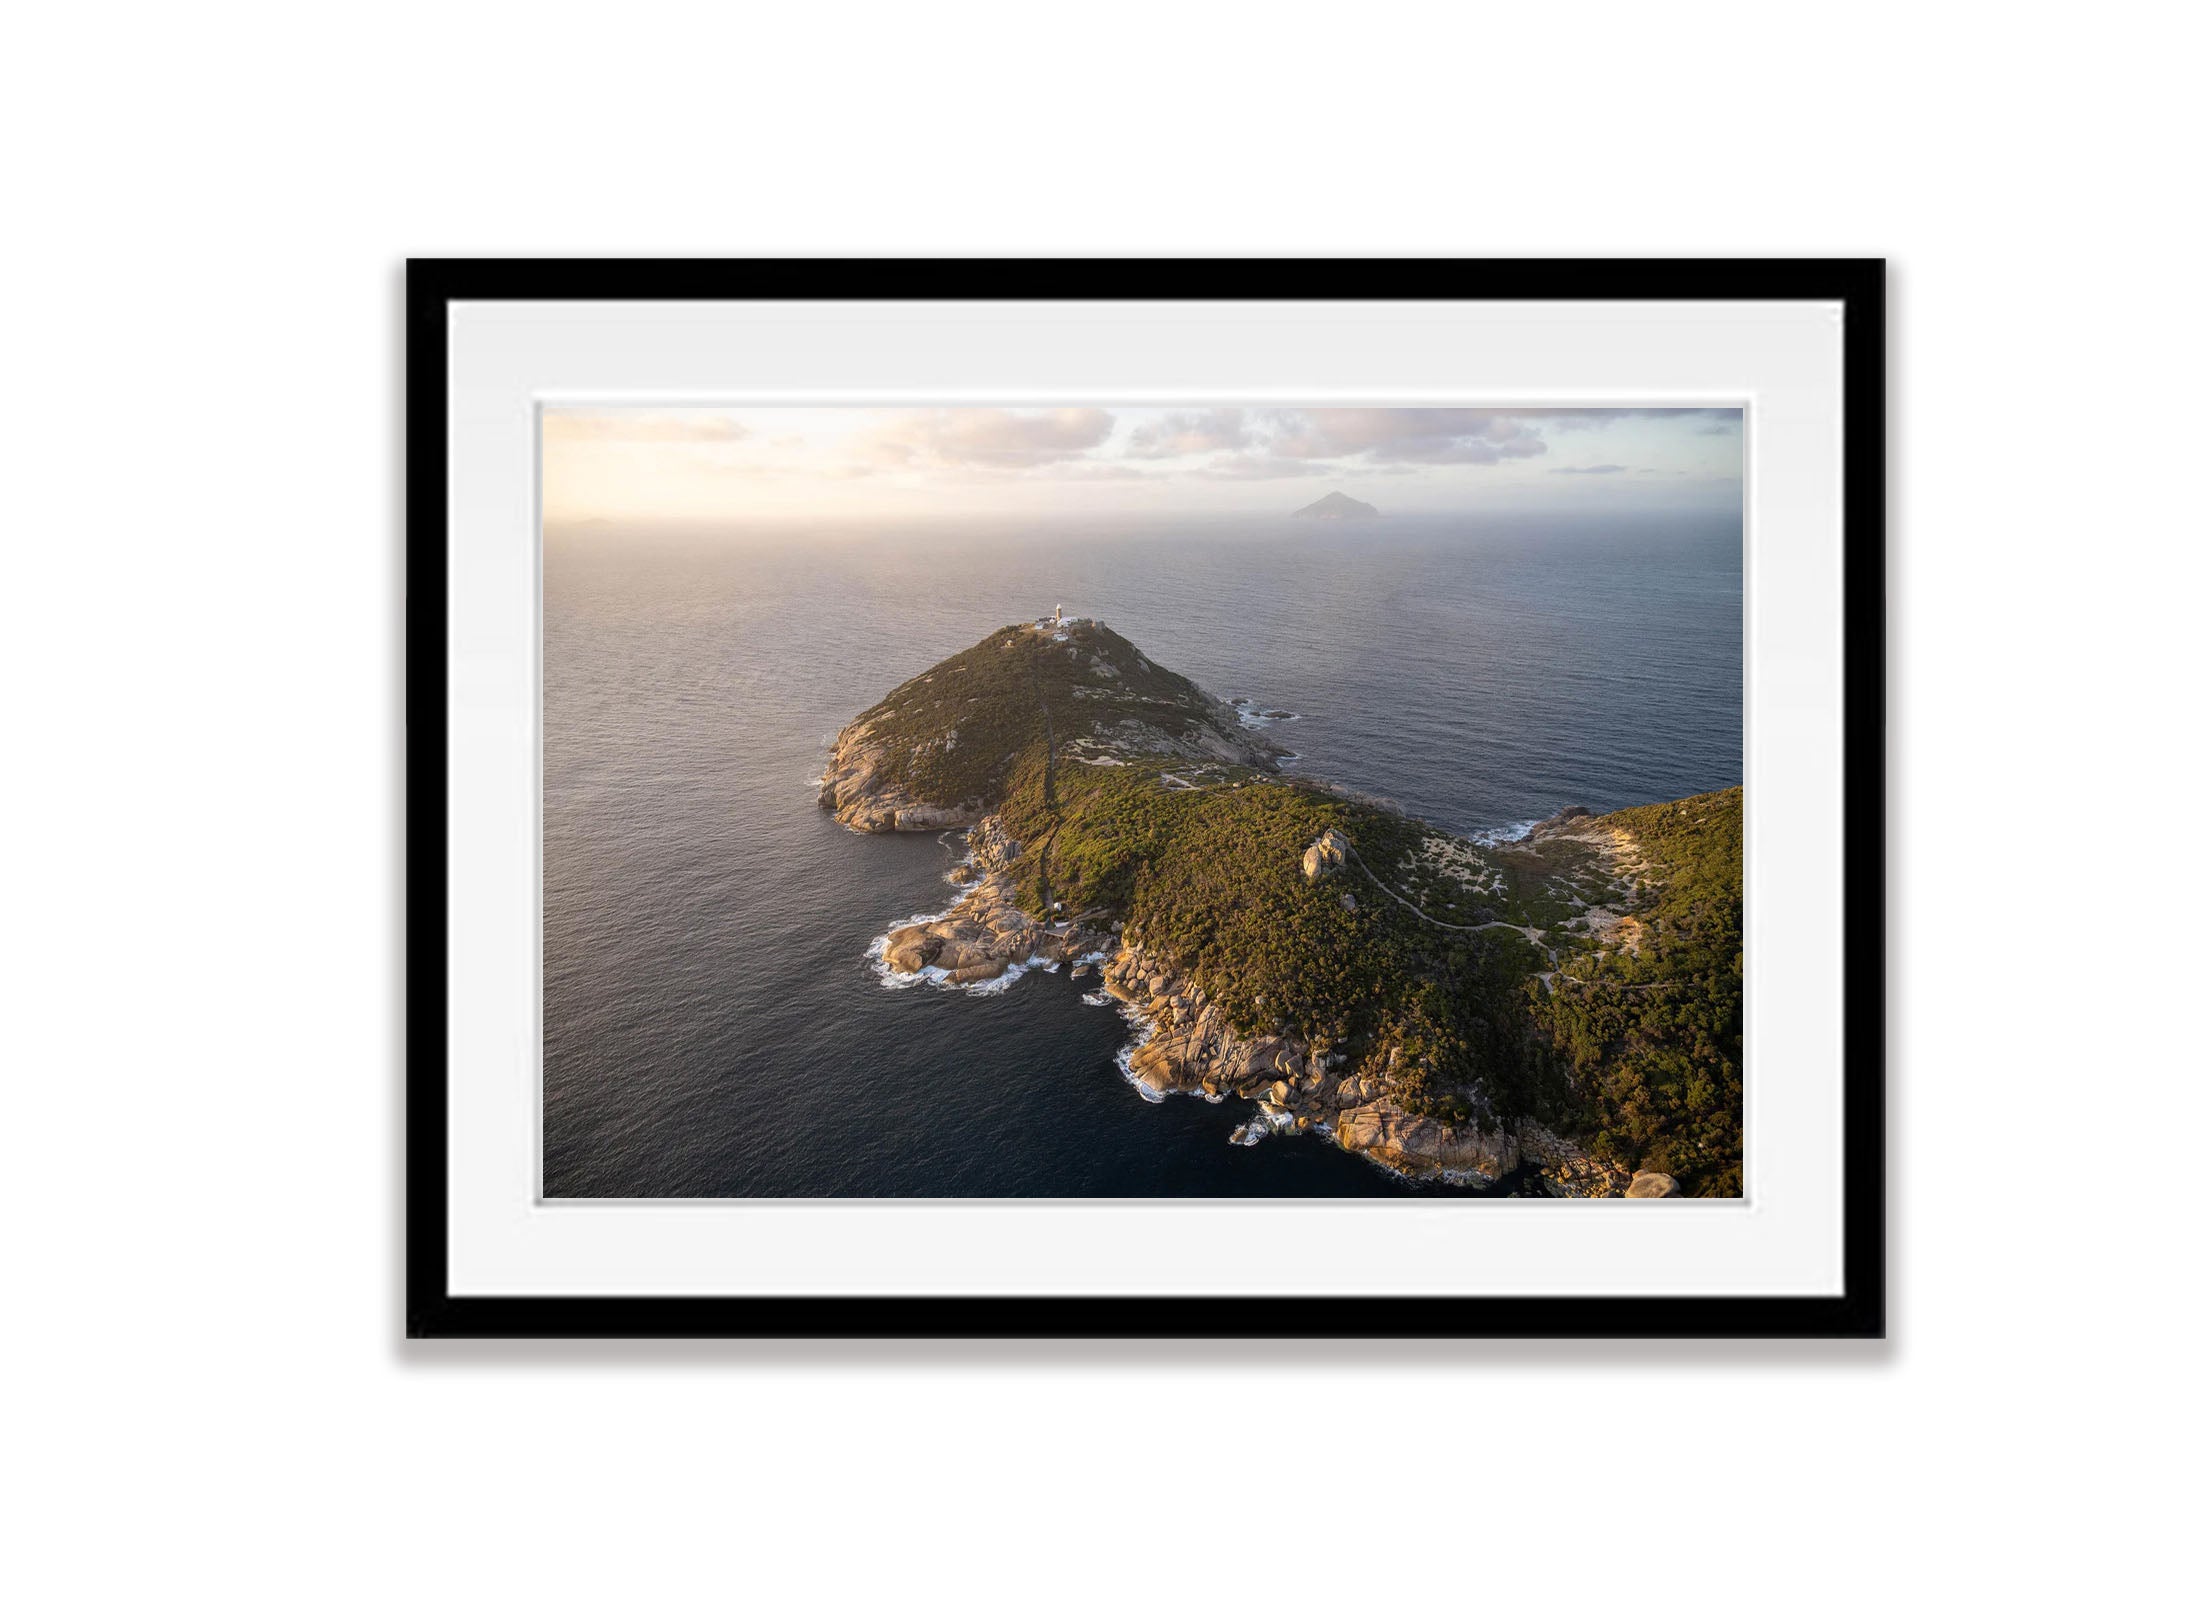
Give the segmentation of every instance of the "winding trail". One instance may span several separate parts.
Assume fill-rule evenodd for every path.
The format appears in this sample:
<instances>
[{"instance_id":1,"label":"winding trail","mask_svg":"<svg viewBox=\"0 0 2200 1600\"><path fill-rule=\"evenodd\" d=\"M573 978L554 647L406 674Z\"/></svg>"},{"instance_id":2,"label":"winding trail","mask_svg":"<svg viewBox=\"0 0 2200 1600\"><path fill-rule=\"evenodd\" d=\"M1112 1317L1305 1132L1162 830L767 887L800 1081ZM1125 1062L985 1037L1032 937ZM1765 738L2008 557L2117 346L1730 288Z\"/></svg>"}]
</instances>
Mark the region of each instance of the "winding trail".
<instances>
[{"instance_id":1,"label":"winding trail","mask_svg":"<svg viewBox=\"0 0 2200 1600\"><path fill-rule=\"evenodd\" d=\"M1579 985L1610 983L1614 980L1588 980L1569 976L1561 970L1557 954L1543 942L1543 931L1526 926L1498 921L1468 925L1448 923L1432 917L1407 900L1377 876L1360 855L1355 846L1346 842L1346 852L1374 884L1406 910L1432 926L1456 932L1473 933L1502 928L1519 933L1547 962L1547 970L1536 975L1548 990L1555 981L1565 981ZM1669 985L1634 985L1622 987L1645 988L1665 987Z\"/></svg>"},{"instance_id":2,"label":"winding trail","mask_svg":"<svg viewBox=\"0 0 2200 1600\"><path fill-rule=\"evenodd\" d=\"M1505 922L1492 922L1468 925L1448 923L1432 917L1407 900L1375 874L1352 844L1346 842L1346 852L1367 877L1402 907L1432 926L1458 932L1478 932L1499 928L1521 933L1533 948L1542 953L1549 966L1549 971L1539 974L1547 989L1555 980L1585 987L1611 986L1627 991L1643 991L1680 987L1677 982L1630 984L1617 979L1577 978L1562 971L1555 953L1544 943L1542 930Z\"/></svg>"},{"instance_id":3,"label":"winding trail","mask_svg":"<svg viewBox=\"0 0 2200 1600\"><path fill-rule=\"evenodd\" d=\"M1532 944L1541 949L1542 930L1499 921L1476 924L1453 924L1434 918L1406 899L1377 876L1360 855L1355 846L1347 842L1345 846L1346 852L1374 884L1406 910L1432 926L1460 932L1480 932L1495 929L1508 929L1522 934Z\"/></svg>"}]
</instances>

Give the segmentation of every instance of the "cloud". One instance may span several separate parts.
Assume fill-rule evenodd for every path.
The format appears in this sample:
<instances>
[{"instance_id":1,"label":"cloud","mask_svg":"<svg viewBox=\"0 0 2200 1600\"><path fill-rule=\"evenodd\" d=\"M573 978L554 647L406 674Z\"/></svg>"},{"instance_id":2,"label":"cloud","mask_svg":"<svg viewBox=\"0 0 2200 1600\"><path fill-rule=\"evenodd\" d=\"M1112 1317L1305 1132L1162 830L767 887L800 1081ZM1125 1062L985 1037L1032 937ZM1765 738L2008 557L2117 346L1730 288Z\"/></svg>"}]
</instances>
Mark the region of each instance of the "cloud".
<instances>
[{"instance_id":1,"label":"cloud","mask_svg":"<svg viewBox=\"0 0 2200 1600\"><path fill-rule=\"evenodd\" d=\"M544 442L663 443L728 443L746 438L751 431L733 418L705 411L618 409L592 410L563 408L544 410L542 428Z\"/></svg>"},{"instance_id":2,"label":"cloud","mask_svg":"<svg viewBox=\"0 0 2200 1600\"><path fill-rule=\"evenodd\" d=\"M1726 425L1722 431L1729 431L1740 413L1733 408L1679 407L1611 407L1563 407L1510 409L1502 414L1524 420L1545 422L1566 431L1605 426L1615 421L1630 419L1653 420L1679 420L1695 418L1709 418Z\"/></svg>"},{"instance_id":3,"label":"cloud","mask_svg":"<svg viewBox=\"0 0 2200 1600\"><path fill-rule=\"evenodd\" d=\"M1488 465L1543 456L1548 450L1545 432L1601 428L1622 419L1668 420L1678 418L1712 419L1708 427L1731 432L1738 424L1739 412L1730 408L1613 406L1607 407L1348 407L1275 410L1257 414L1252 446L1276 460L1351 462L1355 471L1373 464ZM1573 472L1613 469L1553 469Z\"/></svg>"},{"instance_id":4,"label":"cloud","mask_svg":"<svg viewBox=\"0 0 2200 1600\"><path fill-rule=\"evenodd\" d=\"M1233 408L1199 411L1173 412L1130 433L1124 453L1135 458L1156 459L1240 449L1247 443L1244 411Z\"/></svg>"},{"instance_id":5,"label":"cloud","mask_svg":"<svg viewBox=\"0 0 2200 1600\"><path fill-rule=\"evenodd\" d=\"M875 464L916 466L929 464L1009 469L1045 465L1074 458L1106 441L1115 427L1115 417L1103 408L1079 408L1027 411L992 408L942 408L904 414L873 433L862 445Z\"/></svg>"},{"instance_id":6,"label":"cloud","mask_svg":"<svg viewBox=\"0 0 2200 1600\"><path fill-rule=\"evenodd\" d=\"M1542 454L1547 448L1539 433L1503 412L1474 409L1429 407L1401 408L1360 407L1281 411L1268 414L1270 451L1277 456L1305 460L1363 456L1376 461L1485 464Z\"/></svg>"},{"instance_id":7,"label":"cloud","mask_svg":"<svg viewBox=\"0 0 2200 1600\"><path fill-rule=\"evenodd\" d=\"M1252 453L1240 453L1222 457L1191 472L1191 476L1214 479L1254 480L1326 475L1336 469L1327 463L1307 460L1284 459Z\"/></svg>"},{"instance_id":8,"label":"cloud","mask_svg":"<svg viewBox=\"0 0 2200 1600\"><path fill-rule=\"evenodd\" d=\"M1625 466L1617 464L1601 464L1590 466L1567 466L1548 468L1551 473L1563 475L1599 475L1623 473L1628 470ZM1646 468L1639 470L1648 471L1655 470Z\"/></svg>"},{"instance_id":9,"label":"cloud","mask_svg":"<svg viewBox=\"0 0 2200 1600\"><path fill-rule=\"evenodd\" d=\"M1045 468L1042 476L1050 480L1078 482L1128 481L1157 481L1173 475L1164 473L1146 471L1107 461L1074 460Z\"/></svg>"}]
</instances>

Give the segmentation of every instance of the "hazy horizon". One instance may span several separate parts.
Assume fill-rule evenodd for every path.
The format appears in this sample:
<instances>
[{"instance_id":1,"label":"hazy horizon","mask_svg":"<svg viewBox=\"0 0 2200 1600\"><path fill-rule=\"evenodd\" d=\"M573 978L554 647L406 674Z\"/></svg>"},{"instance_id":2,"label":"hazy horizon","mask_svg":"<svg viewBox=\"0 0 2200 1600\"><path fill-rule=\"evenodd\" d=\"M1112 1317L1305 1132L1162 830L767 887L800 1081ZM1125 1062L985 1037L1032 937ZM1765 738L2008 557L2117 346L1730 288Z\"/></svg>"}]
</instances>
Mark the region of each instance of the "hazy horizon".
<instances>
[{"instance_id":1,"label":"hazy horizon","mask_svg":"<svg viewBox=\"0 0 2200 1600\"><path fill-rule=\"evenodd\" d=\"M1059 408L818 406L794 408L559 405L541 411L542 510L545 524L721 525L737 521L841 523L943 517L1008 521L1069 512L1098 521L1160 515L1185 518L1285 515L1336 490L1373 504L1384 514L1741 510L1744 414L1736 407L1063 407Z\"/></svg>"}]
</instances>

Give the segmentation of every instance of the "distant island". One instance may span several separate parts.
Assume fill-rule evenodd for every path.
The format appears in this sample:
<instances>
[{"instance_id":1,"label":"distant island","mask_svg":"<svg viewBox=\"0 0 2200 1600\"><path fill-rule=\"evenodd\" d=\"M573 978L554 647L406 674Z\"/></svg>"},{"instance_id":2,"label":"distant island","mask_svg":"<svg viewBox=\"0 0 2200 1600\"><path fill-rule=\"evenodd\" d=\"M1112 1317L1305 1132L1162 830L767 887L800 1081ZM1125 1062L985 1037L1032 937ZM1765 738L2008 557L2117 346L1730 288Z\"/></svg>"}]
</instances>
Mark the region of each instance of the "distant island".
<instances>
[{"instance_id":1,"label":"distant island","mask_svg":"<svg viewBox=\"0 0 2200 1600\"><path fill-rule=\"evenodd\" d=\"M1140 1094L1242 1098L1253 1114L1232 1140L1313 1133L1406 1176L1569 1197L1738 1195L1741 1191L1741 789L1596 815L1572 806L1514 839L1456 837L1383 804L1283 772L1286 752L1262 731L1277 715L1222 701L1099 622L1056 616L1007 626L900 686L838 734L818 802L856 832L966 829L951 908L891 926L870 947L888 981L989 990L1034 967L1093 967L1137 1034L1118 1064Z\"/></svg>"},{"instance_id":2,"label":"distant island","mask_svg":"<svg viewBox=\"0 0 2200 1600\"><path fill-rule=\"evenodd\" d=\"M1339 492L1333 492L1291 514L1298 518L1342 519L1375 517L1380 514L1377 507Z\"/></svg>"}]
</instances>

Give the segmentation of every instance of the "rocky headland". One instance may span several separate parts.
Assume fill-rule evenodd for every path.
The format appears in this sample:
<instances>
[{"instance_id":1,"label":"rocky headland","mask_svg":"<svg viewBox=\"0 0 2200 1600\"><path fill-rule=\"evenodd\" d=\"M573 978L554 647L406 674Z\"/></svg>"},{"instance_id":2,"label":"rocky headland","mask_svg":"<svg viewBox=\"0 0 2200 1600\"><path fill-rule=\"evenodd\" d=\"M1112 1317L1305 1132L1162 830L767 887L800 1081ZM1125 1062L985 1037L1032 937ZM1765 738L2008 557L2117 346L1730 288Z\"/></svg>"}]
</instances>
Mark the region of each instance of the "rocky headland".
<instances>
[{"instance_id":1,"label":"rocky headland","mask_svg":"<svg viewBox=\"0 0 2200 1600\"><path fill-rule=\"evenodd\" d=\"M1573 806L1510 841L1460 838L1278 768L1283 752L1228 704L1158 665L1096 621L1054 618L1012 626L901 686L835 739L818 802L856 832L965 829L950 908L894 925L870 949L888 980L990 992L1034 967L1092 969L1135 1030L1117 1065L1139 1093L1244 1100L1251 1113L1235 1141L1312 1133L1406 1177L1561 1196L1645 1198L1739 1191L1738 790L1600 817ZM1704 939L1703 860L1717 879L1732 833L1734 1006L1731 1075L1681 1064L1675 1113L1672 1046L1718 1055L1718 1033L1668 1038L1674 988L1659 959ZM1732 1160L1706 1101L1731 1098ZM1685 919L1660 915L1683 887Z\"/></svg>"}]
</instances>

